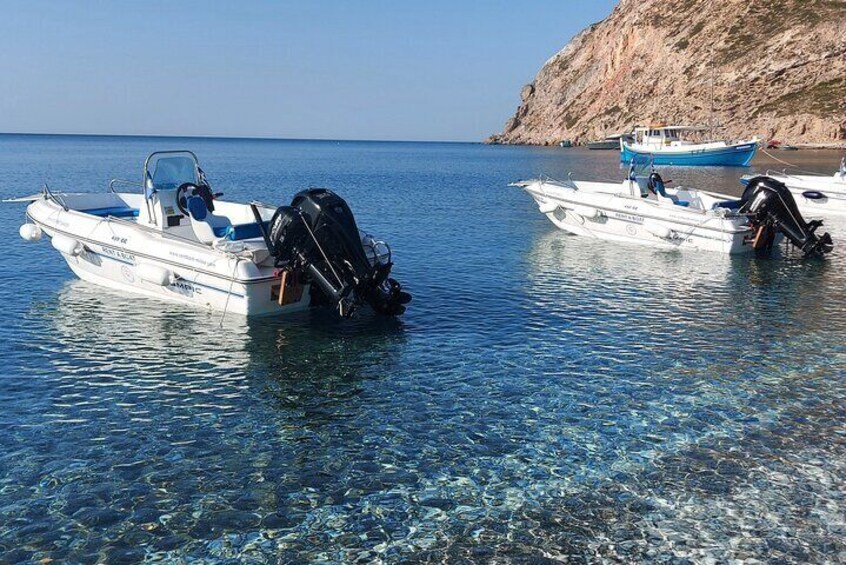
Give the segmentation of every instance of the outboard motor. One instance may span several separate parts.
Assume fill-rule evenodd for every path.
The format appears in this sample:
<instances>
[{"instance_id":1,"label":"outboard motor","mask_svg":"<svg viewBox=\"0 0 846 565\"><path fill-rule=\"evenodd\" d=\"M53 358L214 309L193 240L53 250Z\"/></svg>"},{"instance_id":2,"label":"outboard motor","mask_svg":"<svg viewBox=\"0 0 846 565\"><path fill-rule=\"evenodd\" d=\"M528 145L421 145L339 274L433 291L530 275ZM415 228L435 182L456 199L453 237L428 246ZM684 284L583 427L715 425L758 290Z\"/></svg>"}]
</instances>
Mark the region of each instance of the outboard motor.
<instances>
[{"instance_id":1,"label":"outboard motor","mask_svg":"<svg viewBox=\"0 0 846 565\"><path fill-rule=\"evenodd\" d=\"M303 282L313 282L313 300L333 305L343 317L350 316L358 305L368 304L379 314L398 315L403 313L412 295L402 291L400 284L389 276L393 264L390 259L384 260L375 252L370 256L366 253L355 219L346 202L336 194L326 189L310 189L296 194L290 206L279 207L271 220L268 236L268 246L277 266L289 270Z\"/></svg>"},{"instance_id":2,"label":"outboard motor","mask_svg":"<svg viewBox=\"0 0 846 565\"><path fill-rule=\"evenodd\" d=\"M758 176L749 180L741 199L740 213L748 216L753 227L756 231L753 245L756 250L771 248L776 232L780 231L807 256L824 254L830 252L834 245L828 232L819 237L814 233L822 225L822 221L816 220L805 222L798 210L795 200L785 184L768 176Z\"/></svg>"}]
</instances>

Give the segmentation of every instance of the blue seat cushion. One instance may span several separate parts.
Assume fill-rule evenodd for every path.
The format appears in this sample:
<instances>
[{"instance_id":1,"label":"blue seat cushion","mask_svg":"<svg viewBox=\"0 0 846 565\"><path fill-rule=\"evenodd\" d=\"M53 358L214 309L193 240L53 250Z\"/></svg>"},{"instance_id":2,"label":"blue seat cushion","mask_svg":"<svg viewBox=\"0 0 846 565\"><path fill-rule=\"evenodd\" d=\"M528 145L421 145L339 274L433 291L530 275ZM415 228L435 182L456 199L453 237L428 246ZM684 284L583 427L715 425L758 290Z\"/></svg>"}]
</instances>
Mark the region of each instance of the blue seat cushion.
<instances>
[{"instance_id":1,"label":"blue seat cushion","mask_svg":"<svg viewBox=\"0 0 846 565\"><path fill-rule=\"evenodd\" d=\"M721 201L716 203L712 206L712 210L717 208L720 207L728 209L733 210L739 209L744 202L741 200L728 200L726 201Z\"/></svg>"},{"instance_id":2,"label":"blue seat cushion","mask_svg":"<svg viewBox=\"0 0 846 565\"><path fill-rule=\"evenodd\" d=\"M262 230L257 222L243 224L233 225L220 228L214 228L215 236L229 239L234 241L238 240L251 239L262 237ZM269 229L269 222L262 222L265 229Z\"/></svg>"},{"instance_id":3,"label":"blue seat cushion","mask_svg":"<svg viewBox=\"0 0 846 565\"><path fill-rule=\"evenodd\" d=\"M108 216L121 218L126 217L137 217L139 213L139 209L126 206L116 206L112 207L107 207L88 209L79 211L81 212L101 217L106 217Z\"/></svg>"},{"instance_id":4,"label":"blue seat cushion","mask_svg":"<svg viewBox=\"0 0 846 565\"><path fill-rule=\"evenodd\" d=\"M187 199L187 208L189 213L194 220L203 221L206 217L208 213L208 209L204 200L198 196L192 196Z\"/></svg>"},{"instance_id":5,"label":"blue seat cushion","mask_svg":"<svg viewBox=\"0 0 846 565\"><path fill-rule=\"evenodd\" d=\"M679 206L686 207L688 207L690 203L687 201L680 200L676 200L674 203Z\"/></svg>"}]
</instances>

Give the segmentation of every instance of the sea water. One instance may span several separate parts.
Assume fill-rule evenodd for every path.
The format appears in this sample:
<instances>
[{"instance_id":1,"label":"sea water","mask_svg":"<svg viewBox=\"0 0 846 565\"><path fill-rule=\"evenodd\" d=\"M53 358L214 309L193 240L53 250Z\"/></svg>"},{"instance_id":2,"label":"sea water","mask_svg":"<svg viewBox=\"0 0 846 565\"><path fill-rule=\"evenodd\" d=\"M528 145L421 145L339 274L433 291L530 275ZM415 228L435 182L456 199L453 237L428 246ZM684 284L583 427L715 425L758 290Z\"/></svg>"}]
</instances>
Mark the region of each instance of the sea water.
<instances>
[{"instance_id":1,"label":"sea water","mask_svg":"<svg viewBox=\"0 0 846 565\"><path fill-rule=\"evenodd\" d=\"M26 243L17 236L24 205L1 205L0 304L0 562L216 562L591 561L595 560L702 562L752 558L798 562L846 559L846 223L826 222L836 247L824 260L806 260L787 248L764 258L659 251L564 235L542 216L529 196L507 183L536 176L622 179L617 152L453 144L94 137L0 136L0 198L36 193L45 182L55 191L103 191L112 177L139 179L144 156L154 150L187 148L196 151L213 187L230 199L285 204L303 187L328 186L348 200L360 225L393 245L396 278L415 297L404 317L340 319L321 311L272 320L251 320L109 291L75 279L49 242ZM782 165L762 155L751 169L670 169L661 172L670 181L739 195L738 176ZM835 152L799 152L784 155L804 168L832 174L840 158Z\"/></svg>"}]
</instances>

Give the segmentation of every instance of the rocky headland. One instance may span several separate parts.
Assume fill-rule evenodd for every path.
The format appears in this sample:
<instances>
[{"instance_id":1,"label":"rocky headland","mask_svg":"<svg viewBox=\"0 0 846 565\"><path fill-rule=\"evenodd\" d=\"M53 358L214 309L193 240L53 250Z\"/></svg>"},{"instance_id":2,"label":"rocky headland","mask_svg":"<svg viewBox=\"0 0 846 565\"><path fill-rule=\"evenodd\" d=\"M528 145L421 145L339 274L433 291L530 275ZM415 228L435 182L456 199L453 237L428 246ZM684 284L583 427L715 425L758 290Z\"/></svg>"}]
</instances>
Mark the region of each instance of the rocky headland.
<instances>
[{"instance_id":1,"label":"rocky headland","mask_svg":"<svg viewBox=\"0 0 846 565\"><path fill-rule=\"evenodd\" d=\"M846 145L846 0L621 0L608 18L585 29L545 63L532 82L523 87L518 111L506 123L502 132L489 137L488 143L550 145L565 139L583 142L630 130L633 126L658 121L676 124L706 125L712 119L720 124L719 136L738 139L753 136L796 144Z\"/></svg>"}]
</instances>

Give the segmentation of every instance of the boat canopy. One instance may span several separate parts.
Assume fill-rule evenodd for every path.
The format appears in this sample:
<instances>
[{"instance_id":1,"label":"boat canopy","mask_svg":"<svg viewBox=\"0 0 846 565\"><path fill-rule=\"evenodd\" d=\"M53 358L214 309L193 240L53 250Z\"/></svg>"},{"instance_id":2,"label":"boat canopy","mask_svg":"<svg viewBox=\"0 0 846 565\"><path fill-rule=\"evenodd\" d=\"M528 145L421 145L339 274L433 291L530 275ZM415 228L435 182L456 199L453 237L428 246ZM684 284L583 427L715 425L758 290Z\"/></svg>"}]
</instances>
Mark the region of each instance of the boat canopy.
<instances>
[{"instance_id":1,"label":"boat canopy","mask_svg":"<svg viewBox=\"0 0 846 565\"><path fill-rule=\"evenodd\" d=\"M635 128L635 132L640 132L652 130L681 131L705 131L710 128L703 126L677 126L655 125L651 126L640 126Z\"/></svg>"},{"instance_id":2,"label":"boat canopy","mask_svg":"<svg viewBox=\"0 0 846 565\"><path fill-rule=\"evenodd\" d=\"M642 143L657 143L662 145L673 142L677 142L681 140L683 132L696 132L707 131L708 128L697 126L677 126L654 125L647 127L636 127L633 132L635 141Z\"/></svg>"}]
</instances>

